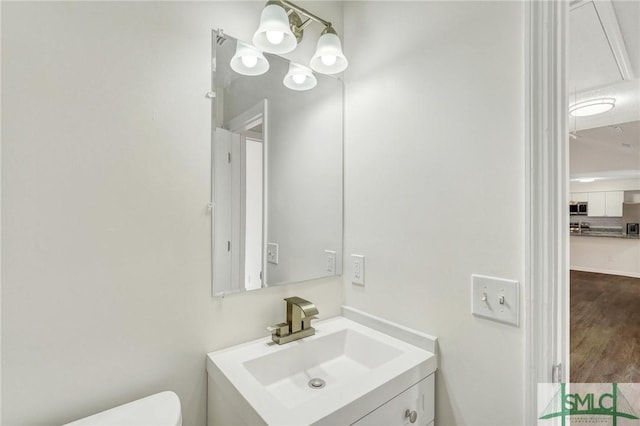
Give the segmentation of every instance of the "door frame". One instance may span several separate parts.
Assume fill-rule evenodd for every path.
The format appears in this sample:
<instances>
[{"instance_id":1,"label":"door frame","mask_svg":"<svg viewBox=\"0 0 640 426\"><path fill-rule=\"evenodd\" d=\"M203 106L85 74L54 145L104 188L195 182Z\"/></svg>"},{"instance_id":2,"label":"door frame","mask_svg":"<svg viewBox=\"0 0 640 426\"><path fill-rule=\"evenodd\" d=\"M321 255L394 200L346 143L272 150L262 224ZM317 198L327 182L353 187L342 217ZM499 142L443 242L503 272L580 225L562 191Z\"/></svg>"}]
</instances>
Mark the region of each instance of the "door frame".
<instances>
[{"instance_id":1,"label":"door frame","mask_svg":"<svg viewBox=\"0 0 640 426\"><path fill-rule=\"evenodd\" d=\"M569 367L569 324L568 317L569 249L567 204L569 188L567 106L567 59L569 2L528 0L525 4L525 106L525 159L526 163L525 192L525 246L526 305L525 369L525 412L524 424L537 424L537 383L567 382Z\"/></svg>"},{"instance_id":2,"label":"door frame","mask_svg":"<svg viewBox=\"0 0 640 426\"><path fill-rule=\"evenodd\" d=\"M266 260L267 244L267 235L268 213L267 208L268 166L268 153L269 139L268 134L269 128L268 109L269 101L265 98L238 115L229 120L228 128L234 133L245 133L258 124L262 124L262 166L263 170L262 189L262 243L261 268L262 272L261 277L261 288L267 287L267 264ZM244 226L241 235L244 240ZM246 216L243 210L242 217ZM243 163L244 161L244 151L243 153Z\"/></svg>"}]
</instances>

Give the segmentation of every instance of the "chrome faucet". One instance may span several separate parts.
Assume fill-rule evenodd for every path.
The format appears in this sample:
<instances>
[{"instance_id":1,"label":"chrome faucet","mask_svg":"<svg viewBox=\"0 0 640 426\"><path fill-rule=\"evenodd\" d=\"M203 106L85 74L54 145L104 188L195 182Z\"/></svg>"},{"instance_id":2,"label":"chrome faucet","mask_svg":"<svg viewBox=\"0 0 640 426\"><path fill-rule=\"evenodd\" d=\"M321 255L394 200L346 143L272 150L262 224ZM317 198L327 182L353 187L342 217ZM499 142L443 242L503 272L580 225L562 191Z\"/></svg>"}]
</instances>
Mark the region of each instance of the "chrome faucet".
<instances>
[{"instance_id":1,"label":"chrome faucet","mask_svg":"<svg viewBox=\"0 0 640 426\"><path fill-rule=\"evenodd\" d=\"M311 325L311 320L317 318L313 315L318 315L318 310L314 304L306 300L299 297L284 298L286 302L286 322L274 325L266 328L272 333L272 340L278 344L283 344L315 334L315 330Z\"/></svg>"}]
</instances>

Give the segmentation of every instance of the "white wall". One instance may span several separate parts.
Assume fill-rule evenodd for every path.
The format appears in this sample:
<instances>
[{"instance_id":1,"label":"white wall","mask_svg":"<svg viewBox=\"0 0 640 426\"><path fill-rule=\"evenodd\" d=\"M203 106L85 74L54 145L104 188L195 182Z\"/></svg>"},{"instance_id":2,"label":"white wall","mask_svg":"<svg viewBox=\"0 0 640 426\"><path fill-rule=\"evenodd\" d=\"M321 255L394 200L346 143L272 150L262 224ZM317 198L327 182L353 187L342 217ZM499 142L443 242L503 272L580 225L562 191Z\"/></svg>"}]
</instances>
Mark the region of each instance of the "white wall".
<instances>
[{"instance_id":1,"label":"white wall","mask_svg":"<svg viewBox=\"0 0 640 426\"><path fill-rule=\"evenodd\" d=\"M203 96L210 88L211 28L223 28L228 34L249 40L256 26L264 2L2 2L2 425L43 425L60 424L167 388L176 391L182 400L185 426L205 424L206 394L205 353L265 334L265 326L282 320L285 296L298 295L316 302L323 318L337 314L342 300L342 283L338 278L215 299L210 298L210 219L206 208L210 195L210 102ZM340 22L339 5L323 2L317 10ZM302 46L300 56L312 48Z\"/></svg>"},{"instance_id":2,"label":"white wall","mask_svg":"<svg viewBox=\"0 0 640 426\"><path fill-rule=\"evenodd\" d=\"M349 272L349 254L366 255L366 287L354 286L345 278L347 304L439 337L441 361L436 380L436 423L442 425L516 425L524 422L524 322L517 328L473 317L470 313L470 274L475 273L521 280L524 276L524 43L523 4L516 2L355 2L345 4L345 50L351 64L346 73L345 204L345 272Z\"/></svg>"}]
</instances>

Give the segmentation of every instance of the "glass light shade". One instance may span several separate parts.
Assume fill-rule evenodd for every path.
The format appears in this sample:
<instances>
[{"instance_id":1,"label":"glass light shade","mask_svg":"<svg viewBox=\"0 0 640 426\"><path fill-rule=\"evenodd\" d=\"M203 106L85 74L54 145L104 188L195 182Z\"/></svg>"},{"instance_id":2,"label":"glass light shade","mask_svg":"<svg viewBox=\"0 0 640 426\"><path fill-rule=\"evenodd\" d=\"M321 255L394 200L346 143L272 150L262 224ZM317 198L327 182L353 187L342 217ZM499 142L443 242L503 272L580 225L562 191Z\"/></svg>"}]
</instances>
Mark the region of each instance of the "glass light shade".
<instances>
[{"instance_id":1,"label":"glass light shade","mask_svg":"<svg viewBox=\"0 0 640 426\"><path fill-rule=\"evenodd\" d=\"M615 98L596 98L598 99L593 99L576 103L569 107L569 112L571 116L578 117L589 116L603 113L608 111L615 107Z\"/></svg>"},{"instance_id":2,"label":"glass light shade","mask_svg":"<svg viewBox=\"0 0 640 426\"><path fill-rule=\"evenodd\" d=\"M237 45L236 52L232 58L230 64L231 68L236 72L243 75L251 76L255 76L263 74L269 70L269 63L262 52L251 46L238 40Z\"/></svg>"},{"instance_id":3,"label":"glass light shade","mask_svg":"<svg viewBox=\"0 0 640 426\"><path fill-rule=\"evenodd\" d=\"M295 49L297 45L297 41L295 36L290 29L289 19L285 10L282 6L275 4L270 4L265 7L262 12L259 27L254 34L253 39L253 44L257 47L266 52L275 53L287 53Z\"/></svg>"},{"instance_id":4,"label":"glass light shade","mask_svg":"<svg viewBox=\"0 0 640 426\"><path fill-rule=\"evenodd\" d=\"M286 87L293 90L302 91L311 89L317 85L317 80L313 73L309 68L292 63L290 63L288 74L284 78L283 83Z\"/></svg>"},{"instance_id":5,"label":"glass light shade","mask_svg":"<svg viewBox=\"0 0 640 426\"><path fill-rule=\"evenodd\" d=\"M335 74L343 71L348 67L348 62L342 51L341 42L337 35L329 32L322 35L318 41L316 51L310 61L310 67L315 71L325 74Z\"/></svg>"}]
</instances>

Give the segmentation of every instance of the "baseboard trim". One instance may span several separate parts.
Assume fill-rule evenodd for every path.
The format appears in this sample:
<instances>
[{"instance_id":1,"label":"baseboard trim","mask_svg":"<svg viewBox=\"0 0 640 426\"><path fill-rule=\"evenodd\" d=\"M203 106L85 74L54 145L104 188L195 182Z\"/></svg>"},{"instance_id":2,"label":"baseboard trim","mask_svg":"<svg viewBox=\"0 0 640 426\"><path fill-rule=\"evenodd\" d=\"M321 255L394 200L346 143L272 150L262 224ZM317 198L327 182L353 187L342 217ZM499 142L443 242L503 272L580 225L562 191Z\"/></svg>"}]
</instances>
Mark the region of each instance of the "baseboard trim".
<instances>
[{"instance_id":1,"label":"baseboard trim","mask_svg":"<svg viewBox=\"0 0 640 426\"><path fill-rule=\"evenodd\" d=\"M640 272L619 271L596 268L584 267L574 266L570 266L570 269L573 270L585 272L589 272L606 274L613 275L623 276L635 278L640 278Z\"/></svg>"}]
</instances>

